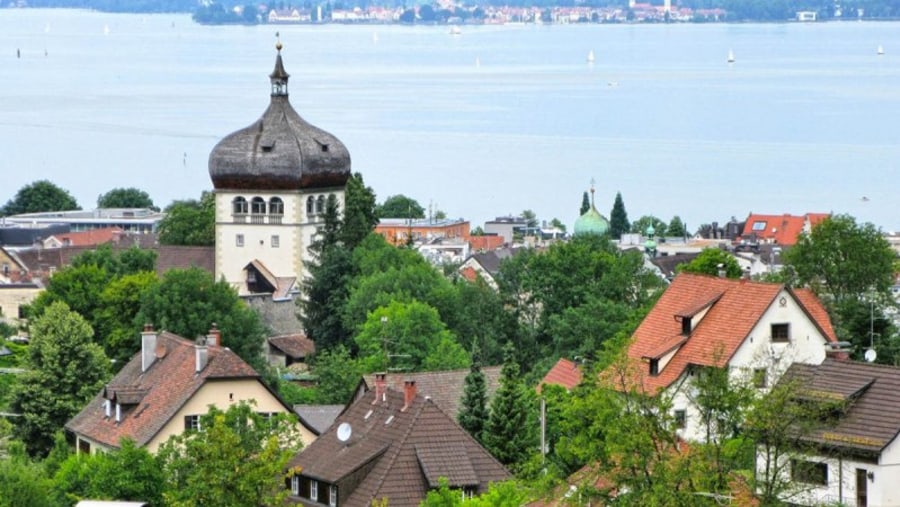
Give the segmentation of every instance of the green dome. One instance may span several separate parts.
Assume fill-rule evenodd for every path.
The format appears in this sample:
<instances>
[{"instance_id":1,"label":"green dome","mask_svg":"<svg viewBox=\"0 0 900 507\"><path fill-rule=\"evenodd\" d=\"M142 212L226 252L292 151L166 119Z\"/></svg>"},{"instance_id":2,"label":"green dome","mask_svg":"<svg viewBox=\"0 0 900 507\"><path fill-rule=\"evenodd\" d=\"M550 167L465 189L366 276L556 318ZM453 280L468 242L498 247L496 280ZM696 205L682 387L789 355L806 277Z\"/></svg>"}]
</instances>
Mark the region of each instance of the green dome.
<instances>
[{"instance_id":1,"label":"green dome","mask_svg":"<svg viewBox=\"0 0 900 507\"><path fill-rule=\"evenodd\" d=\"M608 233L610 226L609 221L592 206L591 208L576 220L574 226L574 235L577 236L587 234L603 235Z\"/></svg>"}]
</instances>

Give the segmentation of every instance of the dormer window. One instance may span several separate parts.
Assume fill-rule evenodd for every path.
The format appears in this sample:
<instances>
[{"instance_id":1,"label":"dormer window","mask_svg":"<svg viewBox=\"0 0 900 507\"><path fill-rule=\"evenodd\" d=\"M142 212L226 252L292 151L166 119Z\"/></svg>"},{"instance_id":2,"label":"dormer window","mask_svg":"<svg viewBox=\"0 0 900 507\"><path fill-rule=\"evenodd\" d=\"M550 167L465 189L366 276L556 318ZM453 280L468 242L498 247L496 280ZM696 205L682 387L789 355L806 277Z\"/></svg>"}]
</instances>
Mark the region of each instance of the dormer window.
<instances>
[{"instance_id":1,"label":"dormer window","mask_svg":"<svg viewBox=\"0 0 900 507\"><path fill-rule=\"evenodd\" d=\"M689 335L692 330L692 321L691 317L684 316L681 320L682 329L681 334L684 335Z\"/></svg>"},{"instance_id":2,"label":"dormer window","mask_svg":"<svg viewBox=\"0 0 900 507\"><path fill-rule=\"evenodd\" d=\"M657 359L650 359L649 362L649 374L652 376L657 376L659 373L659 360Z\"/></svg>"}]
</instances>

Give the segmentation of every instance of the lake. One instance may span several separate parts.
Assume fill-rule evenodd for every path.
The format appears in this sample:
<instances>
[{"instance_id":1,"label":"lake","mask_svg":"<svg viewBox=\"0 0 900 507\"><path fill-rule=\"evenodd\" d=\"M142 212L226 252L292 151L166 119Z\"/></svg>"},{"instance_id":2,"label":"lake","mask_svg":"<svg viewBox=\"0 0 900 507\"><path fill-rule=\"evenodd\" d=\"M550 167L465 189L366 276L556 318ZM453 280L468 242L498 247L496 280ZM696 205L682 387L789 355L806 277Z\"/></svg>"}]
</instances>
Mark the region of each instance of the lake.
<instances>
[{"instance_id":1,"label":"lake","mask_svg":"<svg viewBox=\"0 0 900 507\"><path fill-rule=\"evenodd\" d=\"M401 193L477 225L495 217L533 209L540 219L558 218L571 227L591 179L596 180L597 209L608 216L617 190L621 192L631 220L650 213L667 221L677 213L692 230L703 223L746 217L748 213L845 212L887 230L900 230L900 219L894 201L900 178L900 22L858 22L750 24L463 26L460 35L450 35L448 27L309 25L200 26L184 14L156 15L111 14L74 10L0 9L0 201L7 202L21 186L46 177L71 192L85 209L95 207L97 196L115 187L141 187L163 206L175 199L195 198L212 186L206 169L209 152L220 138L257 120L267 105L276 31L280 31L293 106L306 120L337 135L349 148L354 166L380 199Z\"/></svg>"}]
</instances>

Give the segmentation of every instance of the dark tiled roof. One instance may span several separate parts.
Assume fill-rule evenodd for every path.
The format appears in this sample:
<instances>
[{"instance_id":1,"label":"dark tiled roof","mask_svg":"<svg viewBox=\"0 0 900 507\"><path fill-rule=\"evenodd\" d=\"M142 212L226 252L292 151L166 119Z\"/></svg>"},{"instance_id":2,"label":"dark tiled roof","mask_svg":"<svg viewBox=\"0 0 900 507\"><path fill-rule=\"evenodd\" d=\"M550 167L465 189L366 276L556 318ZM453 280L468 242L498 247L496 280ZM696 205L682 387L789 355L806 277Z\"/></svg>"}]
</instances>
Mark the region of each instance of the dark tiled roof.
<instances>
[{"instance_id":1,"label":"dark tiled roof","mask_svg":"<svg viewBox=\"0 0 900 507\"><path fill-rule=\"evenodd\" d=\"M655 376L642 375L639 380L649 393L668 386L678 378L689 365L724 366L743 342L779 293L785 289L784 285L722 278L688 273L681 273L676 277L633 334L632 342L628 349L628 357L639 364L645 358L653 358L680 345L667 365ZM809 290L789 290L828 342L837 341L831 322L823 306ZM691 332L688 340L682 340L682 324L675 316L692 315L707 308L706 314Z\"/></svg>"},{"instance_id":2,"label":"dark tiled roof","mask_svg":"<svg viewBox=\"0 0 900 507\"><path fill-rule=\"evenodd\" d=\"M408 408L403 411L405 393L387 389L384 401L376 402L375 391L370 391L350 405L331 428L293 458L288 467L302 466L302 475L337 486L341 505L347 507L369 507L374 499L387 498L391 507L417 507L438 476L446 476L455 484L472 486L478 494L486 491L490 483L508 479L510 475L498 462L434 403L420 394L416 395ZM346 421L352 428L351 436L345 443L338 440L336 433L339 426ZM297 498L291 498L306 505L316 505ZM355 477L355 472L361 473L362 477Z\"/></svg>"},{"instance_id":3,"label":"dark tiled roof","mask_svg":"<svg viewBox=\"0 0 900 507\"><path fill-rule=\"evenodd\" d=\"M677 253L672 255L656 256L650 259L650 262L659 269L663 276L668 279L672 279L676 274L676 270L677 266L690 262L700 254L698 253Z\"/></svg>"},{"instance_id":4,"label":"dark tiled roof","mask_svg":"<svg viewBox=\"0 0 900 507\"><path fill-rule=\"evenodd\" d=\"M395 390L402 391L406 380L412 380L416 382L417 392L430 398L445 412L455 418L458 412L460 403L464 393L465 378L469 373L470 369L462 369L434 372L423 372L399 374L387 374L387 385ZM487 399L490 400L499 386L500 372L503 366L491 366L480 368L485 377ZM370 389L374 387L374 375L370 374L363 377L365 388Z\"/></svg>"},{"instance_id":5,"label":"dark tiled roof","mask_svg":"<svg viewBox=\"0 0 900 507\"><path fill-rule=\"evenodd\" d=\"M157 275L162 276L171 269L184 269L195 267L202 269L211 274L215 274L215 247L161 245L156 248L158 254L157 259Z\"/></svg>"},{"instance_id":6,"label":"dark tiled roof","mask_svg":"<svg viewBox=\"0 0 900 507\"><path fill-rule=\"evenodd\" d=\"M208 361L206 367L196 375L195 346L193 342L167 332L162 332L157 336L156 359L146 372L142 372L142 360L141 353L136 354L93 400L78 414L65 425L66 429L108 446L118 447L120 438L127 437L133 440L140 446L146 445L197 391L207 382L225 379L245 378L258 380L259 376L252 368L228 348L208 345ZM105 418L104 402L107 397L116 399L124 404L121 422L117 424L114 417Z\"/></svg>"},{"instance_id":7,"label":"dark tiled roof","mask_svg":"<svg viewBox=\"0 0 900 507\"><path fill-rule=\"evenodd\" d=\"M302 334L292 334L288 335L277 336L268 338L268 343L282 352L286 355L292 358L297 359L305 358L315 353L315 346L314 342Z\"/></svg>"},{"instance_id":8,"label":"dark tiled roof","mask_svg":"<svg viewBox=\"0 0 900 507\"><path fill-rule=\"evenodd\" d=\"M320 434L328 429L345 407L345 405L294 405L294 411Z\"/></svg>"},{"instance_id":9,"label":"dark tiled roof","mask_svg":"<svg viewBox=\"0 0 900 507\"><path fill-rule=\"evenodd\" d=\"M819 429L804 438L809 441L830 448L872 455L877 454L895 439L900 429L900 368L867 363L827 359L819 365L793 363L779 382L798 381L798 398L804 398L847 403L845 412L835 422Z\"/></svg>"}]
</instances>

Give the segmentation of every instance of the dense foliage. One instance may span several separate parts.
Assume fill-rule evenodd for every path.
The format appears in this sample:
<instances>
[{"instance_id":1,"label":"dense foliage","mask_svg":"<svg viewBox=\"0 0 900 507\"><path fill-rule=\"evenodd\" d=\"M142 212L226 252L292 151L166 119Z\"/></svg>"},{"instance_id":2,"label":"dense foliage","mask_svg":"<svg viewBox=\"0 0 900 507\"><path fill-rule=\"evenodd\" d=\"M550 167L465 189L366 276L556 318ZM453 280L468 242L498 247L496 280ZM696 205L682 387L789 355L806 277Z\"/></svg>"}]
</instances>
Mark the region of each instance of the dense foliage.
<instances>
[{"instance_id":1,"label":"dense foliage","mask_svg":"<svg viewBox=\"0 0 900 507\"><path fill-rule=\"evenodd\" d=\"M610 236L614 239L620 239L622 234L629 232L631 227L622 197L620 192L617 192L610 215Z\"/></svg>"},{"instance_id":2,"label":"dense foliage","mask_svg":"<svg viewBox=\"0 0 900 507\"><path fill-rule=\"evenodd\" d=\"M47 180L38 180L19 189L15 196L6 203L0 210L0 216L7 216L28 213L77 210L81 209L76 201L67 190L61 188Z\"/></svg>"},{"instance_id":3,"label":"dense foliage","mask_svg":"<svg viewBox=\"0 0 900 507\"><path fill-rule=\"evenodd\" d=\"M154 203L147 192L133 187L127 188L115 188L98 197L97 208L148 208L155 209Z\"/></svg>"},{"instance_id":4,"label":"dense foliage","mask_svg":"<svg viewBox=\"0 0 900 507\"><path fill-rule=\"evenodd\" d=\"M215 244L215 195L211 192L204 191L199 201L193 200L175 201L165 209L166 217L159 223L159 243L169 245L206 246L211 246Z\"/></svg>"},{"instance_id":5,"label":"dense foliage","mask_svg":"<svg viewBox=\"0 0 900 507\"><path fill-rule=\"evenodd\" d=\"M376 213L379 218L425 218L425 209L414 199L401 194L386 197L384 202L376 207Z\"/></svg>"}]
</instances>

